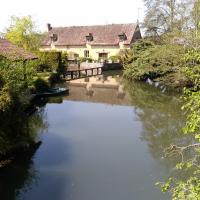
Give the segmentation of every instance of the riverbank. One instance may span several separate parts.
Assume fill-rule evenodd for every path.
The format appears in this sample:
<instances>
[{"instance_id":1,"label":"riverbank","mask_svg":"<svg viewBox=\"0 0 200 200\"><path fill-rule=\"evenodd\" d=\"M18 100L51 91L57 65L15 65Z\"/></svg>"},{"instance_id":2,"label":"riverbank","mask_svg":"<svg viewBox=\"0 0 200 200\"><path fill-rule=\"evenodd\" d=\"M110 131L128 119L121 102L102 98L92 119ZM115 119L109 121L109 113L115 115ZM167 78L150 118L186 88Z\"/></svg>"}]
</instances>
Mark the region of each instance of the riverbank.
<instances>
[{"instance_id":1,"label":"riverbank","mask_svg":"<svg viewBox=\"0 0 200 200\"><path fill-rule=\"evenodd\" d=\"M20 160L27 159L31 159L32 157L35 153L42 143L41 141L37 142L35 141L33 141L31 142L25 146L22 147L22 146L12 150L13 151L8 152L4 155L0 155L0 168L6 167L7 165L12 164L17 161Z\"/></svg>"},{"instance_id":2,"label":"riverbank","mask_svg":"<svg viewBox=\"0 0 200 200\"><path fill-rule=\"evenodd\" d=\"M190 87L193 85L192 81L188 75L187 72L188 63L190 63L185 59L190 55L186 52L189 51L182 46L175 44L156 44L149 40L145 39L134 44L132 49L123 56L130 59L124 61L124 75L128 80L146 81L150 80L153 83L166 86L166 87L180 91L185 87Z\"/></svg>"}]
</instances>

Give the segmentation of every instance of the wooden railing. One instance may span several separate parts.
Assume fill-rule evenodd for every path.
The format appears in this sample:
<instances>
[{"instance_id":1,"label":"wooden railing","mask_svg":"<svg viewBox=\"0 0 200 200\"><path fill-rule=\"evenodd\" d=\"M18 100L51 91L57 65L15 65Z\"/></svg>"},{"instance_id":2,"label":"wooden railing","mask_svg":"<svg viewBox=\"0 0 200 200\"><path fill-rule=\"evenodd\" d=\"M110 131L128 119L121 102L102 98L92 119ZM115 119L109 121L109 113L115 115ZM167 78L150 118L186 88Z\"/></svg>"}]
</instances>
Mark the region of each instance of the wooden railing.
<instances>
[{"instance_id":1,"label":"wooden railing","mask_svg":"<svg viewBox=\"0 0 200 200\"><path fill-rule=\"evenodd\" d=\"M65 79L68 81L72 80L77 79L93 76L101 75L102 73L102 67L95 67L91 68L82 68L84 69L76 68L70 68L66 71L64 75L65 75Z\"/></svg>"}]
</instances>

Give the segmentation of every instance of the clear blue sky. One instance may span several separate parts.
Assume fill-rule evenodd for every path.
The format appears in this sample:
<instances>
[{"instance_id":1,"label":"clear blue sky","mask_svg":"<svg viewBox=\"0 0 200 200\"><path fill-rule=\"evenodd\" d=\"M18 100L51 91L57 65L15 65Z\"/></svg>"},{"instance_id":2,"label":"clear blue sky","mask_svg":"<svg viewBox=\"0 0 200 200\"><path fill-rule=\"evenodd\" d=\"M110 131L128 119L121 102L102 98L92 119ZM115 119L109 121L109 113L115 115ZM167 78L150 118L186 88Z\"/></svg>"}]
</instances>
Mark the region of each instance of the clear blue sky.
<instances>
[{"instance_id":1,"label":"clear blue sky","mask_svg":"<svg viewBox=\"0 0 200 200\"><path fill-rule=\"evenodd\" d=\"M0 23L0 31L3 31L9 24L9 17L13 15L20 16L31 15L36 22L39 29L43 31L46 30L46 24L50 23L54 26L60 26L83 25L105 24L116 23L125 23L136 22L138 17L138 9L141 8L139 14L140 22L143 18L144 12L143 4L143 0L124 0L120 1L114 0L51 0L6 0L1 2Z\"/></svg>"}]
</instances>

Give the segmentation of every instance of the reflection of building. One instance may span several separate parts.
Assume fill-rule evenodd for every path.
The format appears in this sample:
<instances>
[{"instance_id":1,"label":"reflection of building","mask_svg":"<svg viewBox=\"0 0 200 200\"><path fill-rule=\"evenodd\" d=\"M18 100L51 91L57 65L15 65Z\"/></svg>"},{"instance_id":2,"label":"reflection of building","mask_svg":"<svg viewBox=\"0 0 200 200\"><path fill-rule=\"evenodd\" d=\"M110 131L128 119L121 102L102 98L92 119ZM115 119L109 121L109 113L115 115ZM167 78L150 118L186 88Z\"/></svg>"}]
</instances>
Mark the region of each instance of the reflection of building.
<instances>
[{"instance_id":1,"label":"reflection of building","mask_svg":"<svg viewBox=\"0 0 200 200\"><path fill-rule=\"evenodd\" d=\"M130 45L136 41L136 40L141 39L141 35L139 27L137 24L114 24L110 25L88 26L84 26L62 27L52 27L48 23L48 35L44 40L42 44L41 50L45 51L54 50L67 52L72 54L76 57L83 57L95 59L95 60L108 58L117 54L120 50L130 48Z\"/></svg>"},{"instance_id":2,"label":"reflection of building","mask_svg":"<svg viewBox=\"0 0 200 200\"><path fill-rule=\"evenodd\" d=\"M97 77L93 77L82 79L70 81L70 95L65 97L67 100L80 101L84 101L100 103L112 104L121 105L130 105L129 95L123 90L123 88L117 80L111 76L106 77L105 79L102 75Z\"/></svg>"}]
</instances>

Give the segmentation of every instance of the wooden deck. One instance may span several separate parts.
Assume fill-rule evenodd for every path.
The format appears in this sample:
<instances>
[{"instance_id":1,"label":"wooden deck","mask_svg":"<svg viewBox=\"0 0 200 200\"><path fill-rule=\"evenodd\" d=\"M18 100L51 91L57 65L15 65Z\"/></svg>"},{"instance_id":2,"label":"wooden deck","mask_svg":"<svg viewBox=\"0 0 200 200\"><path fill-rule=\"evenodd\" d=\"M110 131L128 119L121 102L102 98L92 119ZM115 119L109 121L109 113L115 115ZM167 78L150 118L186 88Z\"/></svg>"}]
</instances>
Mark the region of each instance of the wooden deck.
<instances>
[{"instance_id":1,"label":"wooden deck","mask_svg":"<svg viewBox=\"0 0 200 200\"><path fill-rule=\"evenodd\" d=\"M68 68L68 69L64 75L65 75L65 80L68 81L78 79L94 76L101 75L102 73L102 68L104 67L100 67L84 68L75 67L72 67Z\"/></svg>"}]
</instances>

